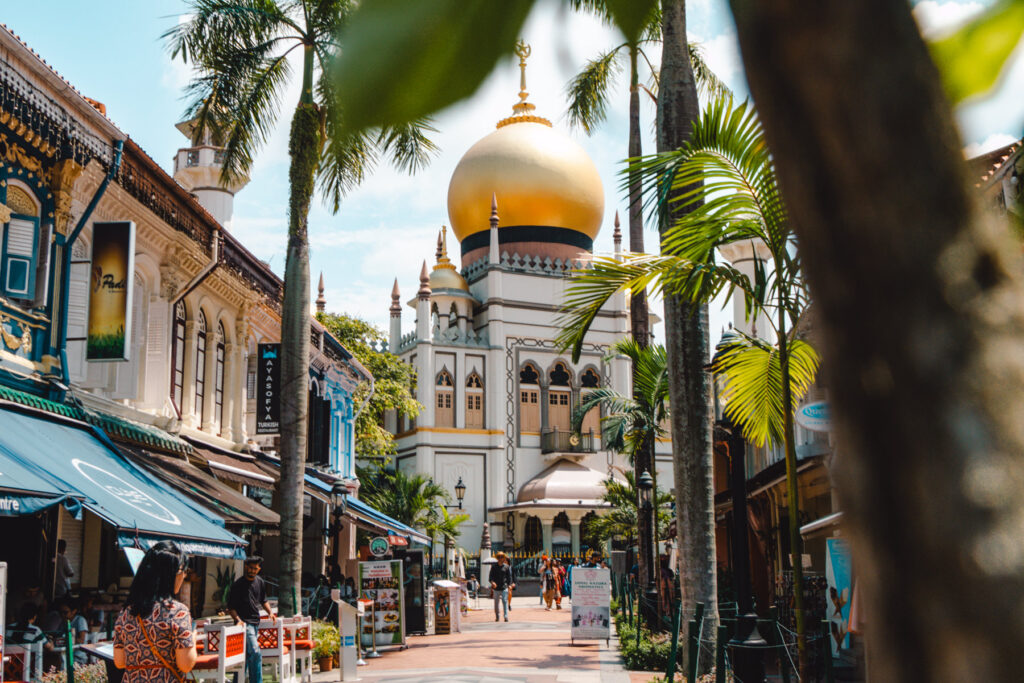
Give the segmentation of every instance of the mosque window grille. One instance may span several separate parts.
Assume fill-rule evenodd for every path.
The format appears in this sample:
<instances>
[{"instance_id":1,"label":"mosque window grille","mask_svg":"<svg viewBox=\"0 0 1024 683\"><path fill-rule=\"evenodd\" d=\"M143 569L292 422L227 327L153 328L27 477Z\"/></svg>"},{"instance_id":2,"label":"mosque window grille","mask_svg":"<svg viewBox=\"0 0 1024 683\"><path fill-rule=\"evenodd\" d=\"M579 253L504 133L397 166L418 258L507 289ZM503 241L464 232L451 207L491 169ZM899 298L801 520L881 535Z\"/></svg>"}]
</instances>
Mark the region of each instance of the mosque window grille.
<instances>
[{"instance_id":1,"label":"mosque window grille","mask_svg":"<svg viewBox=\"0 0 1024 683\"><path fill-rule=\"evenodd\" d=\"M171 397L172 401L180 413L181 409L184 384L184 360L186 329L186 309L183 301L178 301L175 307L173 334L172 340Z\"/></svg>"},{"instance_id":2,"label":"mosque window grille","mask_svg":"<svg viewBox=\"0 0 1024 683\"><path fill-rule=\"evenodd\" d=\"M200 310L197 327L196 344L195 383L195 397L194 414L202 419L204 409L206 389L205 382L207 347L207 320L204 312Z\"/></svg>"}]
</instances>

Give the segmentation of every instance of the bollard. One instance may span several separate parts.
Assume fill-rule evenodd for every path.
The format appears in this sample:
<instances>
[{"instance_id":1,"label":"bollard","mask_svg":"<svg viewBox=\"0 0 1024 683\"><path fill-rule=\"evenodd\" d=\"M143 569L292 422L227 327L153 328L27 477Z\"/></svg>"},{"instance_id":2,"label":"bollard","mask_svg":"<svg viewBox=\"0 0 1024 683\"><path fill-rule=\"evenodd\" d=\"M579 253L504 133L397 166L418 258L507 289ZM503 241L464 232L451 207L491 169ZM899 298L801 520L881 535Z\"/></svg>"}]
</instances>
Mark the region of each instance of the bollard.
<instances>
[{"instance_id":1,"label":"bollard","mask_svg":"<svg viewBox=\"0 0 1024 683\"><path fill-rule=\"evenodd\" d=\"M688 644L688 658L686 663L687 669L687 681L691 682L696 680L696 673L698 661L699 649L699 622L695 619L691 619L689 623Z\"/></svg>"},{"instance_id":2,"label":"bollard","mask_svg":"<svg viewBox=\"0 0 1024 683\"><path fill-rule=\"evenodd\" d=\"M822 625L823 631L821 640L822 644L822 654L824 661L825 683L833 683L833 661L831 649L831 643L830 622L827 620L822 620Z\"/></svg>"},{"instance_id":3,"label":"bollard","mask_svg":"<svg viewBox=\"0 0 1024 683\"><path fill-rule=\"evenodd\" d=\"M669 662L666 672L666 680L670 683L674 681L678 651L678 646L679 632L681 624L681 602L676 600L673 612L672 627L672 635Z\"/></svg>"},{"instance_id":4,"label":"bollard","mask_svg":"<svg viewBox=\"0 0 1024 683\"><path fill-rule=\"evenodd\" d=\"M723 626L719 626L717 630L716 646L715 683L726 683L727 679L727 674L725 664L725 645L727 637L727 627Z\"/></svg>"},{"instance_id":5,"label":"bollard","mask_svg":"<svg viewBox=\"0 0 1024 683\"><path fill-rule=\"evenodd\" d=\"M66 631L67 642L66 653L66 659L67 683L74 683L75 674L74 669L74 637L73 635L70 621L68 621Z\"/></svg>"}]
</instances>

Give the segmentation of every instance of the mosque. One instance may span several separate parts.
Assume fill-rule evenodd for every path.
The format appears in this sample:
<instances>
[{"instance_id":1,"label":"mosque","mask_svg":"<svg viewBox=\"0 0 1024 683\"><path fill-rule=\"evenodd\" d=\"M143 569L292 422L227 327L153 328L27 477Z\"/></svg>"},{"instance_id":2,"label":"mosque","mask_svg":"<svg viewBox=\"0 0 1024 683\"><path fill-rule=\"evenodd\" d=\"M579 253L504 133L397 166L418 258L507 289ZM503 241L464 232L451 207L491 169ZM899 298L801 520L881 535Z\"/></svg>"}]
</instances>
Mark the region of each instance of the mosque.
<instances>
[{"instance_id":1,"label":"mosque","mask_svg":"<svg viewBox=\"0 0 1024 683\"><path fill-rule=\"evenodd\" d=\"M414 421L391 419L388 426L396 436L398 469L428 475L454 494L460 482L465 491L462 507L472 518L462 528L459 544L471 552L480 547L528 551L578 552L594 546L587 523L605 510L602 481L628 465L624 457L602 448L598 410L588 414L579 433L571 429L572 412L589 391L606 386L628 395L630 388L630 364L624 357L608 358L608 347L629 332L627 297L620 293L597 315L577 364L555 344L562 301L572 270L586 266L605 218L604 190L596 167L583 148L539 115L527 98L525 69L529 48L520 45L521 91L512 113L465 153L451 177L447 198L452 252L446 227L440 231L432 268L424 261L416 294L405 304L415 310L415 323L403 328L403 306L396 278L391 298L389 349L418 371L418 398L425 408ZM660 442L656 451L659 487L671 488L671 443ZM621 235L615 220L614 251L621 252Z\"/></svg>"}]
</instances>

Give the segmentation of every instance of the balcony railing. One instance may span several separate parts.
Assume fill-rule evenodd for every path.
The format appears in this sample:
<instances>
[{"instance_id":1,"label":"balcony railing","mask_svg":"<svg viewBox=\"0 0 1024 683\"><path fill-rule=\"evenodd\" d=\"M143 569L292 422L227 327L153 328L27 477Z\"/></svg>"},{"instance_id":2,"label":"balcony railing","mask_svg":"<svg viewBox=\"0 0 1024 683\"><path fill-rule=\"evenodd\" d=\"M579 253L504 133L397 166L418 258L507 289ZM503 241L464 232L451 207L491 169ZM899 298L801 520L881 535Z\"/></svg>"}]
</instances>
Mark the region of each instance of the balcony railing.
<instances>
[{"instance_id":1,"label":"balcony railing","mask_svg":"<svg viewBox=\"0 0 1024 683\"><path fill-rule=\"evenodd\" d=\"M595 452L595 438L592 430L587 432L579 433L552 428L543 431L541 435L541 450L543 454L558 452L565 453L590 453Z\"/></svg>"}]
</instances>

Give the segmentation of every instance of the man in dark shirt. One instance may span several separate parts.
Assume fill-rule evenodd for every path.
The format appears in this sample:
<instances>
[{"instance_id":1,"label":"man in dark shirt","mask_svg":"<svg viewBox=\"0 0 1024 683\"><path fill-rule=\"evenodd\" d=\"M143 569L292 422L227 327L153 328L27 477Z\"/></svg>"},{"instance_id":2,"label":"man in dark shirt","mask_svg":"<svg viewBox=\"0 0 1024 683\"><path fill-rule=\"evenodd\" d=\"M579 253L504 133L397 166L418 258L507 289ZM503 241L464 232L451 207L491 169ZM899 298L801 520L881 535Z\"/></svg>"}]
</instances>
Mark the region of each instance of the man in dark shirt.
<instances>
[{"instance_id":1,"label":"man in dark shirt","mask_svg":"<svg viewBox=\"0 0 1024 683\"><path fill-rule=\"evenodd\" d=\"M258 576L262 567L262 558L258 556L251 556L246 558L244 565L244 575L233 583L229 595L228 606L230 614L237 624L245 623L246 637L246 667L248 683L262 683L262 656L257 636L260 619L260 606L266 611L271 621L276 621L276 617L267 601L264 581Z\"/></svg>"},{"instance_id":2,"label":"man in dark shirt","mask_svg":"<svg viewBox=\"0 0 1024 683\"><path fill-rule=\"evenodd\" d=\"M510 590L515 588L515 580L509 558L502 552L498 552L495 556L498 561L492 568L490 574L490 582L494 599L495 620L499 621L499 604L503 607L504 620L508 622L509 598Z\"/></svg>"}]
</instances>

